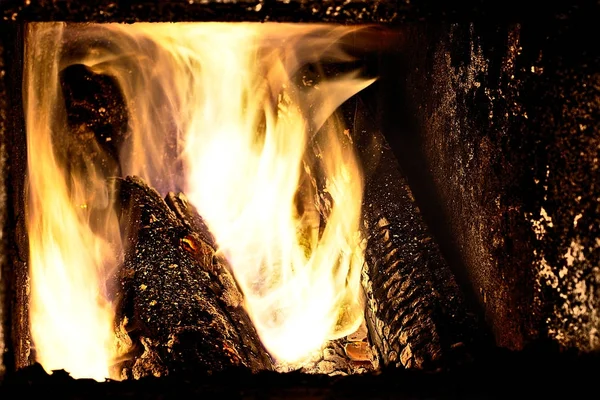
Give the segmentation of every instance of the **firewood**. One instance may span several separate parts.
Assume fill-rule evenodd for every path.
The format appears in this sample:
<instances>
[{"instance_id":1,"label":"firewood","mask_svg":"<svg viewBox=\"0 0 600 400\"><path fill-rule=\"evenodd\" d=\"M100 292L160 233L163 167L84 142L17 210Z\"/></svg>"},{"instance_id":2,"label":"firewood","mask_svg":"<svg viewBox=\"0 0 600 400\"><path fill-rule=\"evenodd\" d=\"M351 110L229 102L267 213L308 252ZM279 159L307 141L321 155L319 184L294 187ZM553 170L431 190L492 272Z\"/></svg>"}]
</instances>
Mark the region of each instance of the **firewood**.
<instances>
[{"instance_id":1,"label":"firewood","mask_svg":"<svg viewBox=\"0 0 600 400\"><path fill-rule=\"evenodd\" d=\"M365 253L366 267L363 272L363 285L367 296L366 320L371 340L378 354L382 367L394 367L429 370L453 367L470 361L484 344L487 338L481 322L466 301L434 237L430 233L406 179L388 148L381 149L381 159L373 176L367 181L364 203L364 233L368 240ZM394 199L382 202L377 199Z\"/></svg>"},{"instance_id":2,"label":"firewood","mask_svg":"<svg viewBox=\"0 0 600 400\"><path fill-rule=\"evenodd\" d=\"M119 366L123 377L138 378L149 375L160 376L177 373L212 373L239 367L255 371L272 369L271 359L261 343L248 315L242 307L242 295L229 270L226 261L216 254L214 241L202 219L182 194L169 193L167 203L157 192L136 176L116 180L116 193L122 233L125 240L124 263L118 274L119 286L118 328L131 342L129 354Z\"/></svg>"}]
</instances>

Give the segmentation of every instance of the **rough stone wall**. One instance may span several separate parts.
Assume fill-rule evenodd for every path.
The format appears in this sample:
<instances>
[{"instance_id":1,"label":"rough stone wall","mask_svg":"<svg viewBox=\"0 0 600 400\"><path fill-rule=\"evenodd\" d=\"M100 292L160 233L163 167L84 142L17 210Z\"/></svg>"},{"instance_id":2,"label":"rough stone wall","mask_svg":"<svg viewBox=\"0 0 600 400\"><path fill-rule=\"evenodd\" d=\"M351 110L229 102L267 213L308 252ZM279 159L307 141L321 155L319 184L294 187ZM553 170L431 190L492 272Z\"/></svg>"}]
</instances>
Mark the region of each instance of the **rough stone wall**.
<instances>
[{"instance_id":1,"label":"rough stone wall","mask_svg":"<svg viewBox=\"0 0 600 400\"><path fill-rule=\"evenodd\" d=\"M472 290L482 306L499 345L515 349L548 339L564 346L587 350L599 350L600 260L598 230L600 219L599 161L600 155L600 57L597 46L586 44L600 33L592 14L578 13L563 19L552 18L504 24L468 23L449 24L433 27L416 27L408 40L414 43L404 59L407 64L406 88L420 131L419 147L427 160L427 174L435 187L442 214Z\"/></svg>"}]
</instances>

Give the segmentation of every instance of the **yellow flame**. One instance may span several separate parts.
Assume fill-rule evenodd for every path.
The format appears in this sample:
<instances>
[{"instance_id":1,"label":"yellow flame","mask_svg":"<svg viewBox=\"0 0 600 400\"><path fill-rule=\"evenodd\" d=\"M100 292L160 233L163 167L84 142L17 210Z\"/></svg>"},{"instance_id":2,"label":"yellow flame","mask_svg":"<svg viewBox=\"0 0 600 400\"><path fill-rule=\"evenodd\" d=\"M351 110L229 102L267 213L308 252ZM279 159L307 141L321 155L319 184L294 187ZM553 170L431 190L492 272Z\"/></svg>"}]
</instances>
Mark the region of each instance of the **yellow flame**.
<instances>
[{"instance_id":1,"label":"yellow flame","mask_svg":"<svg viewBox=\"0 0 600 400\"><path fill-rule=\"evenodd\" d=\"M343 29L280 26L285 35L253 25L214 27L198 41L192 33L187 44L202 67L191 82L180 82L194 94L192 108L196 111L184 132L185 144L184 159L188 171L186 193L206 219L217 240L220 250L229 260L236 278L244 292L246 307L264 344L277 360L292 363L300 362L329 339L345 335L356 329L362 320L362 301L358 277L363 262L357 234L362 196L362 176L351 148L341 146L341 125L328 126L320 135L319 161L310 163L305 154L309 151L310 131L316 131L341 103L371 82L349 75L304 91L291 83L290 74L310 57L332 48ZM326 190L331 197L333 207L324 227L315 206L317 192L298 197L298 186L306 174L304 168L326 180ZM265 132L256 133L263 117ZM308 34L320 33L311 43ZM318 110L310 116L308 107Z\"/></svg>"},{"instance_id":2,"label":"yellow flame","mask_svg":"<svg viewBox=\"0 0 600 400\"><path fill-rule=\"evenodd\" d=\"M32 290L32 324L38 358L47 369L57 365L73 373L76 365L66 361L66 350L73 350L81 361L83 351L100 352L101 344L110 342L111 307L99 294L107 265L116 262L105 238L115 234L113 216L105 212L106 225L101 233L90 231L87 211L76 206L90 203L90 192L102 192L104 176L91 166L68 176L54 158L51 138L67 134L60 124L64 119L57 79L59 69L80 62L95 72L113 76L121 88L129 113L129 133L118 157L123 175L139 175L160 191L183 190L208 223L243 292L246 307L267 350L279 361L297 366L328 340L353 332L362 322L364 304L359 280L363 259L359 230L363 185L361 171L353 149L335 112L344 101L373 82L355 72L306 86L297 83L300 67L326 59L338 62L352 61L340 44L357 28L327 25L223 23L189 24L70 24L36 24L27 38L27 129L29 149L30 204L28 217L31 252ZM100 376L106 365L91 368L92 361L85 359L81 375ZM110 360L115 354L97 354L98 359ZM53 348L60 349L57 360L49 354ZM77 323L90 331L75 332ZM80 345L72 336L88 340Z\"/></svg>"},{"instance_id":3,"label":"yellow flame","mask_svg":"<svg viewBox=\"0 0 600 400\"><path fill-rule=\"evenodd\" d=\"M103 236L92 231L89 212L108 209L108 195L105 185L97 186L101 181L94 166L89 165L82 170L66 173L65 168L57 158L55 148L68 142L54 142L53 138L67 139L69 134L65 126L64 115L56 106L60 101L57 54L60 50L55 34L60 32L60 24L31 24L27 29L24 81L25 92L24 101L26 120L28 155L28 178L27 223L30 253L30 323L36 358L47 371L65 369L75 378L87 377L101 380L108 377L114 336L112 307L105 295L106 277L110 269L115 266L118 252ZM118 236L118 226L115 221L107 224L106 232Z\"/></svg>"},{"instance_id":4,"label":"yellow flame","mask_svg":"<svg viewBox=\"0 0 600 400\"><path fill-rule=\"evenodd\" d=\"M317 61L325 55L341 60L349 59L336 44L351 28L306 25L212 25L142 27L176 59L178 98L185 112L181 126L184 148L183 157L186 169L186 193L208 223L217 240L220 250L230 261L234 274L245 295L245 305L264 344L276 359L288 363L301 362L326 341L353 332L362 321L363 307L359 279L363 258L358 235L363 187L361 172L351 146L342 144L343 128L339 123L324 124L341 103L372 82L351 74L307 88L296 86L290 78L304 63ZM298 194L299 184L307 178L324 180L332 206L326 222L322 223L315 205L319 193ZM318 154L307 157L317 144ZM314 141L311 135L320 130Z\"/></svg>"}]
</instances>

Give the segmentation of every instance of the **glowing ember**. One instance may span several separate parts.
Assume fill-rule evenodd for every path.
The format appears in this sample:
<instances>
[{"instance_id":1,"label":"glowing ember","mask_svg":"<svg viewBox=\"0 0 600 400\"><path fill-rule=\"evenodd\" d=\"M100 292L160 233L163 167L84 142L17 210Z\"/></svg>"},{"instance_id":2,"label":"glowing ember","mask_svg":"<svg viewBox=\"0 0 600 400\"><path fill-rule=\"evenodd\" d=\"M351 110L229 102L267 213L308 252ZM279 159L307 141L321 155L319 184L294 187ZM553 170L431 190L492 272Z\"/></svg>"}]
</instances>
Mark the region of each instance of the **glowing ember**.
<instances>
[{"instance_id":1,"label":"glowing ember","mask_svg":"<svg viewBox=\"0 0 600 400\"><path fill-rule=\"evenodd\" d=\"M350 142L334 112L344 101L373 82L353 73L305 86L297 83L300 67L326 59L336 62L352 61L339 44L356 28L321 25L283 24L199 24L74 25L30 24L27 42L27 131L30 148L29 167L30 206L28 216L31 253L31 323L38 359L46 369L63 368L78 376L104 377L114 353L102 352L113 336L111 308L101 292L108 267L116 265L114 249L105 240L118 234L105 197L99 200L107 176L88 164L68 171L55 160L51 138L67 135L58 84L59 69L80 62L96 72L113 76L121 87L129 112L129 140L120 151L121 174L140 176L161 192L182 190L207 221L244 294L246 307L266 348L279 361L296 367L328 340L351 333L361 324L364 310L360 279L363 257L359 228L363 187L361 172ZM102 211L102 229L90 230L89 210L79 206L92 203ZM98 357L98 365L86 356L87 351ZM70 351L82 366L67 360Z\"/></svg>"}]
</instances>

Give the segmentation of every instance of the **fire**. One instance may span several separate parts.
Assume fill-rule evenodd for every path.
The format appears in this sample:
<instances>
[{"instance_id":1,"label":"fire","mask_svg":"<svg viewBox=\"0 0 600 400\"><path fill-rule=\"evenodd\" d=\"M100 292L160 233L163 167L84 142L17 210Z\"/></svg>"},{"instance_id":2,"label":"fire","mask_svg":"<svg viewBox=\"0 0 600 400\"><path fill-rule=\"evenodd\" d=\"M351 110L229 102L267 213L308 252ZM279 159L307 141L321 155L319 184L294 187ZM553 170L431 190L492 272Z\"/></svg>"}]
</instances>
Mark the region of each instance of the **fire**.
<instances>
[{"instance_id":1,"label":"fire","mask_svg":"<svg viewBox=\"0 0 600 400\"><path fill-rule=\"evenodd\" d=\"M206 219L219 244L220 250L228 259L245 296L246 307L264 344L276 359L288 363L300 362L329 339L351 333L361 323L363 309L359 280L363 261L358 235L363 187L361 172L351 147L341 142L343 128L338 124L323 125L342 102L372 82L351 74L311 88L301 88L292 83L291 74L304 63L327 53L332 57L344 57L334 43L348 30L313 26L291 27L245 25L235 26L218 25L209 27L193 27L180 43L191 51L186 65L197 64L202 66L192 81L185 80L179 84L193 93L193 116L184 126L186 193ZM318 211L316 187L308 185L306 192L299 196L298 185L308 178L325 182L324 191L330 196L332 207L325 224L321 219ZM174 40L181 32L174 30L166 33L168 40Z\"/></svg>"},{"instance_id":2,"label":"fire","mask_svg":"<svg viewBox=\"0 0 600 400\"><path fill-rule=\"evenodd\" d=\"M344 101L373 82L355 72L307 85L301 84L300 68L326 59L340 63L353 61L340 44L358 28L310 24L195 23L191 24L76 25L36 24L28 26L26 78L26 114L29 149L29 195L28 220L31 273L31 327L38 359L46 369L63 368L78 376L103 377L116 354L111 351L113 309L103 290L110 268L118 264L113 237L119 236L106 192L105 173L88 164L76 170L58 163L51 139L67 134L61 107L58 78L59 69L78 62L97 72L113 76L121 87L129 112L129 139L119 151L122 175L139 175L162 193L182 190L206 220L217 241L220 253L227 258L244 296L244 304L267 350L281 363L298 367L327 341L353 332L362 322L364 305L359 277L364 261L359 227L363 187L361 169L350 140L335 112ZM102 228L90 229L90 203L101 212Z\"/></svg>"},{"instance_id":3,"label":"fire","mask_svg":"<svg viewBox=\"0 0 600 400\"><path fill-rule=\"evenodd\" d=\"M28 159L27 225L30 251L30 323L36 358L47 371L65 369L77 378L89 377L99 380L108 377L114 337L113 320L114 312L106 296L106 279L111 267L116 266L118 250L105 238L118 236L118 225L105 210L109 207L108 193L101 181L95 166L89 165L68 172L61 157L70 157L58 150L53 138L68 138L71 133L65 128L65 115L56 105L60 100L58 77L58 53L60 49L55 41L53 25L29 25L26 50L24 107L26 116ZM105 232L101 235L93 231L92 211L104 215Z\"/></svg>"}]
</instances>

